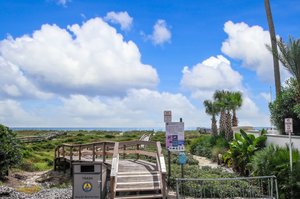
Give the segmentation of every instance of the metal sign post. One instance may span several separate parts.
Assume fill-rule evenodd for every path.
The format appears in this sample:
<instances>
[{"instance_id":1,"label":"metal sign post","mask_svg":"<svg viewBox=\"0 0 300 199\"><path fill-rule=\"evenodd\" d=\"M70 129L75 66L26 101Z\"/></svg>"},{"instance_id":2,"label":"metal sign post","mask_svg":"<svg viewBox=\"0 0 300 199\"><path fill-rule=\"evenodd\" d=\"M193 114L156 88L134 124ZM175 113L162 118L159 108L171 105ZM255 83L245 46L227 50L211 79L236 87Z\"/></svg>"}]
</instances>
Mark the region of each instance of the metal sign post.
<instances>
[{"instance_id":1,"label":"metal sign post","mask_svg":"<svg viewBox=\"0 0 300 199\"><path fill-rule=\"evenodd\" d=\"M290 168L292 172L292 144L291 135L293 131L293 122L292 118L285 118L285 132L289 134L289 144L290 160Z\"/></svg>"}]
</instances>

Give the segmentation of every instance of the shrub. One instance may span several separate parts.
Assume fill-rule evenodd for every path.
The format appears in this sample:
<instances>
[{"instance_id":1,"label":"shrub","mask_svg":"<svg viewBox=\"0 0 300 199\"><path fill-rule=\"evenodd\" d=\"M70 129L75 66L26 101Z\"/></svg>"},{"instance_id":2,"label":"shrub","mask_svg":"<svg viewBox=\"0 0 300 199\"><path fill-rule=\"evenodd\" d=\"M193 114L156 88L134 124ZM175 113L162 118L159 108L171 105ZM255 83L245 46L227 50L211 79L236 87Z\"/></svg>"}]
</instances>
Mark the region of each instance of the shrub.
<instances>
[{"instance_id":1,"label":"shrub","mask_svg":"<svg viewBox=\"0 0 300 199\"><path fill-rule=\"evenodd\" d=\"M240 175L247 175L249 174L249 170L247 167L247 165L250 161L255 152L261 149L265 146L266 139L267 139L266 135L266 131L264 130L261 131L261 135L258 137L253 136L255 135L245 133L245 131L241 129L240 134L236 132L234 140L230 143L230 147L228 151L224 154L224 162L225 162L236 171L240 173L242 174Z\"/></svg>"},{"instance_id":2,"label":"shrub","mask_svg":"<svg viewBox=\"0 0 300 199\"><path fill-rule=\"evenodd\" d=\"M110 134L106 134L104 137L108 139L116 138L115 137L115 135Z\"/></svg>"},{"instance_id":3,"label":"shrub","mask_svg":"<svg viewBox=\"0 0 300 199\"><path fill-rule=\"evenodd\" d=\"M22 159L22 151L20 142L16 137L16 133L15 133L7 127L0 124L0 174L0 178L5 176L8 172L9 168L18 164L19 164Z\"/></svg>"},{"instance_id":4,"label":"shrub","mask_svg":"<svg viewBox=\"0 0 300 199\"><path fill-rule=\"evenodd\" d=\"M191 153L196 155L203 156L208 158L212 158L213 154L212 155L213 149L214 148L218 148L219 152L224 151L228 148L228 142L224 139L226 138L219 136L203 135L197 139L193 140L191 144L191 150L190 148Z\"/></svg>"},{"instance_id":5,"label":"shrub","mask_svg":"<svg viewBox=\"0 0 300 199\"><path fill-rule=\"evenodd\" d=\"M293 127L295 134L299 134L300 132L300 106L297 102L297 98L299 98L298 94L297 83L295 79L291 78L292 79L288 80L286 84L287 86L282 88L281 95L277 97L274 101L275 102L269 104L269 108L271 113L271 119L273 124L282 132L284 132L284 118L292 118L293 120Z\"/></svg>"},{"instance_id":6,"label":"shrub","mask_svg":"<svg viewBox=\"0 0 300 199\"><path fill-rule=\"evenodd\" d=\"M252 171L252 175L263 176L267 175L269 176L274 175L277 177L278 183L279 188L280 198L292 198L296 199L300 198L300 158L299 151L294 149L292 153L293 161L293 171L291 174L290 170L289 149L288 147L284 148L277 146L271 145L256 153L253 157L250 164Z\"/></svg>"}]
</instances>

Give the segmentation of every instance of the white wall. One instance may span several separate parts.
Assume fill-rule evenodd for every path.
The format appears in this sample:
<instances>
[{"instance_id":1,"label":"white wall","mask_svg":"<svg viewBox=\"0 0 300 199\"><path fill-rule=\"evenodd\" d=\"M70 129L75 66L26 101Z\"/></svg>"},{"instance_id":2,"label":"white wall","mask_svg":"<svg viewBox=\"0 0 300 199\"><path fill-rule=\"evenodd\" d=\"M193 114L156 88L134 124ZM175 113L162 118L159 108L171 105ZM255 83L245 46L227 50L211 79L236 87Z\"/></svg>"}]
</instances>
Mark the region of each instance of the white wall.
<instances>
[{"instance_id":1,"label":"white wall","mask_svg":"<svg viewBox=\"0 0 300 199\"><path fill-rule=\"evenodd\" d=\"M266 144L267 146L271 144L278 145L285 148L286 144L289 144L289 136L287 135L268 134L267 134L267 139ZM298 149L300 152L300 136L292 136L292 141L293 147ZM246 130L247 135L248 134L252 134L256 137L260 135L259 132L260 131ZM234 131L235 129L234 133L238 133L235 128Z\"/></svg>"},{"instance_id":2,"label":"white wall","mask_svg":"<svg viewBox=\"0 0 300 199\"><path fill-rule=\"evenodd\" d=\"M271 143L275 145L280 145L278 146L285 147L287 143L288 145L289 143L289 136L287 135L275 135L267 134L267 138L266 145L270 145ZM293 147L298 149L300 152L300 136L292 136L292 139Z\"/></svg>"}]
</instances>

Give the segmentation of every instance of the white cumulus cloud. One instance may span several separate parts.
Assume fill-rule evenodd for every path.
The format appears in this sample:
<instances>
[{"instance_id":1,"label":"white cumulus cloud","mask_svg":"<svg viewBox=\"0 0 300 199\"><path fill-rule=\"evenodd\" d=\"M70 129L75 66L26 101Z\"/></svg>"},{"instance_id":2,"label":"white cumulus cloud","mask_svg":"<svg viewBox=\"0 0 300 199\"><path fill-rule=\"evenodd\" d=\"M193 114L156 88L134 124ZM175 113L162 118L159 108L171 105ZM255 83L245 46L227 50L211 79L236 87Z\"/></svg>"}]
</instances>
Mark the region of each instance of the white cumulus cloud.
<instances>
[{"instance_id":1,"label":"white cumulus cloud","mask_svg":"<svg viewBox=\"0 0 300 199\"><path fill-rule=\"evenodd\" d=\"M170 31L168 26L165 20L159 19L155 24L153 27L153 31L152 35L149 35L149 37L154 45L161 45L167 42L170 42L171 40L171 35L172 37L171 31Z\"/></svg>"},{"instance_id":2,"label":"white cumulus cloud","mask_svg":"<svg viewBox=\"0 0 300 199\"><path fill-rule=\"evenodd\" d=\"M79 127L150 127L148 128L159 127L164 128L163 115L163 110L173 110L173 121L179 121L179 118L183 118L187 127L200 126L198 117L203 118L207 117L204 112L200 112L185 96L179 93L159 92L154 90L144 89L133 89L128 91L126 95L122 97L108 97L98 96L92 97L84 95L71 95L67 97L59 98L59 102L54 105L39 107L36 105L28 113L20 103L10 100L0 101L0 120L5 124L12 126L41 126L64 127L68 126ZM209 120L201 119L203 125Z\"/></svg>"},{"instance_id":3,"label":"white cumulus cloud","mask_svg":"<svg viewBox=\"0 0 300 199\"><path fill-rule=\"evenodd\" d=\"M122 30L130 30L131 26L132 26L133 18L129 16L129 15L126 11L124 12L108 12L106 16L104 18L105 20L110 22L114 24L120 24Z\"/></svg>"},{"instance_id":4,"label":"white cumulus cloud","mask_svg":"<svg viewBox=\"0 0 300 199\"><path fill-rule=\"evenodd\" d=\"M241 108L237 112L239 119L239 125L265 126L269 125L268 120L269 122L268 115L264 113L259 109L255 103L249 96L247 91L243 85L243 78L241 74L233 69L231 66L231 62L221 55L215 57L213 56L207 59L202 62L197 64L190 69L186 66L183 70L183 76L181 80L181 86L185 89L189 90L193 98L200 100L202 102L207 99L211 99L215 91L218 90L241 91L243 95L243 104ZM206 111L201 103L201 108L204 113ZM207 116L206 120L209 120L209 116Z\"/></svg>"},{"instance_id":5,"label":"white cumulus cloud","mask_svg":"<svg viewBox=\"0 0 300 199\"><path fill-rule=\"evenodd\" d=\"M10 63L15 66L17 71L22 71L23 76L29 81L45 91L68 94L72 94L115 95L124 94L128 89L137 88L155 88L159 80L156 70L152 66L141 63L141 55L137 46L131 41L126 42L121 34L118 34L114 28L110 26L100 18L95 18L87 21L81 25L75 24L65 29L61 28L56 25L43 25L40 30L36 30L31 36L27 35L14 39L10 37L0 42L0 54L5 61ZM11 87L11 93L16 95L19 93Z\"/></svg>"},{"instance_id":6,"label":"white cumulus cloud","mask_svg":"<svg viewBox=\"0 0 300 199\"><path fill-rule=\"evenodd\" d=\"M46 99L51 97L52 95L51 93L45 92L40 89L33 84L24 74L20 69L20 68L4 59L0 56L0 96L2 95L3 96L15 98L19 97L34 98Z\"/></svg>"},{"instance_id":7,"label":"white cumulus cloud","mask_svg":"<svg viewBox=\"0 0 300 199\"><path fill-rule=\"evenodd\" d=\"M259 78L266 81L273 82L274 77L274 73L273 62L271 53L267 50L266 45L270 45L270 39L269 32L264 30L259 26L250 26L244 22L238 23L234 23L231 21L229 21L224 24L224 31L228 34L228 38L222 44L222 52L234 59L241 60L243 66L251 70L255 71ZM286 70L281 69L282 79L283 80L290 76Z\"/></svg>"},{"instance_id":8,"label":"white cumulus cloud","mask_svg":"<svg viewBox=\"0 0 300 199\"><path fill-rule=\"evenodd\" d=\"M230 62L226 58L221 55L215 57L211 57L201 63L197 64L190 69L188 66L184 67L183 71L183 76L181 80L181 86L186 89L191 90L193 97L203 99L210 98L215 90L220 90L224 89L229 90L238 90L242 89L242 75L238 72L232 69Z\"/></svg>"}]
</instances>

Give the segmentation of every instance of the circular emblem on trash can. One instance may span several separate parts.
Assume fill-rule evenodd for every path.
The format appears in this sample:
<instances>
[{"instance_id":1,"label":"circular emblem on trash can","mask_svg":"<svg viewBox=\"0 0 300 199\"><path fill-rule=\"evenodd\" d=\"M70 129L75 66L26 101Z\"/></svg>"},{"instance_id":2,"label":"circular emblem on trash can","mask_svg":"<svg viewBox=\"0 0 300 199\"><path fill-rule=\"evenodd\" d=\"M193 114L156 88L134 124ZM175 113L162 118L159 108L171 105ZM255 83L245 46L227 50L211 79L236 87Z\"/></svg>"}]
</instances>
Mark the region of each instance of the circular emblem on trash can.
<instances>
[{"instance_id":1,"label":"circular emblem on trash can","mask_svg":"<svg viewBox=\"0 0 300 199\"><path fill-rule=\"evenodd\" d=\"M82 186L83 191L86 192L90 192L92 189L92 184L89 182L84 182Z\"/></svg>"}]
</instances>

